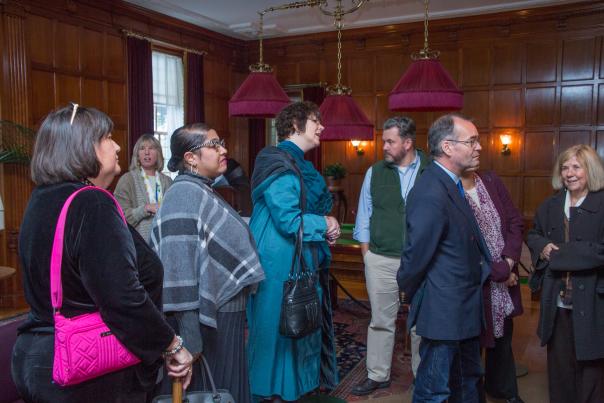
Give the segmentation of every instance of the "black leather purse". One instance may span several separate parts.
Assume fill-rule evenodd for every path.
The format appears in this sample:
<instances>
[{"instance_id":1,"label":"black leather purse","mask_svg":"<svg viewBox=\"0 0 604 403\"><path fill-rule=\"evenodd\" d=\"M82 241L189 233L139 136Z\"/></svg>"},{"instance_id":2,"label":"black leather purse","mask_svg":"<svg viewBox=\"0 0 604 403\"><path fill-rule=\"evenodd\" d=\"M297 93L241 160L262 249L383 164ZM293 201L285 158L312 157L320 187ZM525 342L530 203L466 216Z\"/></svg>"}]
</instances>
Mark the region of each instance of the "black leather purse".
<instances>
[{"instance_id":1,"label":"black leather purse","mask_svg":"<svg viewBox=\"0 0 604 403\"><path fill-rule=\"evenodd\" d=\"M283 297L281 307L279 330L281 335L292 338L301 338L310 334L319 329L321 322L321 306L316 284L317 280L316 276L308 269L302 255L303 233L303 221L301 220L300 227L296 236L295 247L292 263L288 280L285 281L283 287Z\"/></svg>"}]
</instances>

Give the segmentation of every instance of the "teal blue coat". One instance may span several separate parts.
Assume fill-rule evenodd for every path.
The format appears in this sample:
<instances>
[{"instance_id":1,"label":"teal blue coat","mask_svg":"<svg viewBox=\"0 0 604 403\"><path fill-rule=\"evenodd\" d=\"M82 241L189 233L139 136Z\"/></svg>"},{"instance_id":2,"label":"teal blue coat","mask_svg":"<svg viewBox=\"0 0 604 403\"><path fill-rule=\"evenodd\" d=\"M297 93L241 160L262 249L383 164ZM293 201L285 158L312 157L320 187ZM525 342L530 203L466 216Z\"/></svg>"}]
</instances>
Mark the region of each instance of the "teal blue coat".
<instances>
[{"instance_id":1,"label":"teal blue coat","mask_svg":"<svg viewBox=\"0 0 604 403\"><path fill-rule=\"evenodd\" d=\"M281 336L278 331L283 282L288 278L294 250L294 238L300 224L300 217L303 216L304 228L304 257L310 270L317 270L317 262L313 262L311 247L316 247L318 251L318 267L327 266L330 258L329 250L325 241L326 223L324 216L310 213L303 214L299 208L300 190L299 178L289 171L266 178L254 191L252 195L254 206L250 224L251 231L257 243L261 263L265 272L266 279L260 283L256 293L250 297L247 313L249 330L248 347L249 372L252 395L268 397L277 395L286 400L296 400L306 393L319 387L321 363L321 330L301 339L294 339ZM323 292L318 284L321 298ZM332 357L335 363L335 351Z\"/></svg>"}]
</instances>

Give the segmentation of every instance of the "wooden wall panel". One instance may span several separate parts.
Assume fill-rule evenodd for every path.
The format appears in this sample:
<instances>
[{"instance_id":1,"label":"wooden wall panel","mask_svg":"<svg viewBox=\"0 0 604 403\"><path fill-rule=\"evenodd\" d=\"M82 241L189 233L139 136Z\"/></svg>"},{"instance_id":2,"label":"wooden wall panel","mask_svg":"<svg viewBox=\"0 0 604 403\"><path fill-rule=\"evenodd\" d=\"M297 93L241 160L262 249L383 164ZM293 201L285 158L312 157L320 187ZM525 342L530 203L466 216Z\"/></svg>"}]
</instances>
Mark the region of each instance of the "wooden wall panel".
<instances>
[{"instance_id":1,"label":"wooden wall panel","mask_svg":"<svg viewBox=\"0 0 604 403\"><path fill-rule=\"evenodd\" d=\"M36 16L32 16L26 19L26 29L29 34L26 38L28 49L28 54L31 62L44 64L49 66L53 65L54 52L53 29L53 23L51 19ZM39 40L42 38L51 38L51 41Z\"/></svg>"},{"instance_id":2,"label":"wooden wall panel","mask_svg":"<svg viewBox=\"0 0 604 403\"><path fill-rule=\"evenodd\" d=\"M124 38L107 33L105 36L105 55L103 59L104 61L104 74L109 79L122 81L126 79L127 71L124 66L127 61L126 50Z\"/></svg>"},{"instance_id":3,"label":"wooden wall panel","mask_svg":"<svg viewBox=\"0 0 604 403\"><path fill-rule=\"evenodd\" d=\"M600 84L598 87L598 91L597 120L598 125L604 125L604 84Z\"/></svg>"},{"instance_id":4,"label":"wooden wall panel","mask_svg":"<svg viewBox=\"0 0 604 403\"><path fill-rule=\"evenodd\" d=\"M490 61L491 49L487 47L479 47L475 48L462 48L462 86L482 86L490 84Z\"/></svg>"},{"instance_id":5,"label":"wooden wall panel","mask_svg":"<svg viewBox=\"0 0 604 403\"><path fill-rule=\"evenodd\" d=\"M104 52L100 51L104 46L104 42L103 33L101 32L88 29L82 29L81 46L81 58L82 72L85 74L95 76L103 76L103 60Z\"/></svg>"},{"instance_id":6,"label":"wooden wall panel","mask_svg":"<svg viewBox=\"0 0 604 403\"><path fill-rule=\"evenodd\" d=\"M490 110L491 112L492 125L495 127L520 127L523 123L523 116L521 112L522 94L519 89L512 89L508 90L498 90L492 91L492 105Z\"/></svg>"},{"instance_id":7,"label":"wooden wall panel","mask_svg":"<svg viewBox=\"0 0 604 403\"><path fill-rule=\"evenodd\" d=\"M594 78L594 66L595 44L595 38L586 38L588 39L572 40L563 41L562 81L567 81L571 80L592 79Z\"/></svg>"},{"instance_id":8,"label":"wooden wall panel","mask_svg":"<svg viewBox=\"0 0 604 403\"><path fill-rule=\"evenodd\" d=\"M32 70L31 77L31 87L36 89L32 92L31 101L31 108L34 127L37 126L42 119L47 115L49 111L53 110L55 105L54 96L54 74L46 71L40 71Z\"/></svg>"},{"instance_id":9,"label":"wooden wall panel","mask_svg":"<svg viewBox=\"0 0 604 403\"><path fill-rule=\"evenodd\" d=\"M563 86L561 89L561 106L560 123L563 125L587 125L591 124L592 112L592 97L593 85L581 85L579 86Z\"/></svg>"},{"instance_id":10,"label":"wooden wall panel","mask_svg":"<svg viewBox=\"0 0 604 403\"><path fill-rule=\"evenodd\" d=\"M524 178L522 198L522 212L525 217L533 217L537 208L543 201L547 197L553 194L552 186L550 177L533 177L529 176Z\"/></svg>"},{"instance_id":11,"label":"wooden wall panel","mask_svg":"<svg viewBox=\"0 0 604 403\"><path fill-rule=\"evenodd\" d=\"M55 42L56 44L54 57L55 61L55 66L65 70L76 71L80 71L80 40L81 38L80 31L77 26L70 24L59 22L55 22Z\"/></svg>"},{"instance_id":12,"label":"wooden wall panel","mask_svg":"<svg viewBox=\"0 0 604 403\"><path fill-rule=\"evenodd\" d=\"M556 120L556 109L555 105L556 101L556 87L545 87L543 88L527 88L526 93L526 126L550 126L554 124Z\"/></svg>"},{"instance_id":13,"label":"wooden wall panel","mask_svg":"<svg viewBox=\"0 0 604 403\"><path fill-rule=\"evenodd\" d=\"M81 104L80 89L80 78L76 76L66 75L60 74L56 74L56 78L55 97L55 103L56 107L64 106L71 102L73 102Z\"/></svg>"},{"instance_id":14,"label":"wooden wall panel","mask_svg":"<svg viewBox=\"0 0 604 403\"><path fill-rule=\"evenodd\" d=\"M349 75L350 79L347 84L352 88L356 94L374 93L374 80L375 74L374 57L369 57L359 58L355 57L349 61Z\"/></svg>"},{"instance_id":15,"label":"wooden wall panel","mask_svg":"<svg viewBox=\"0 0 604 403\"><path fill-rule=\"evenodd\" d=\"M604 159L604 130L601 130L596 133L597 150L600 157Z\"/></svg>"},{"instance_id":16,"label":"wooden wall panel","mask_svg":"<svg viewBox=\"0 0 604 403\"><path fill-rule=\"evenodd\" d=\"M474 124L479 128L489 128L489 91L485 90L483 91L466 91L464 94L464 103L463 114L473 119Z\"/></svg>"},{"instance_id":17,"label":"wooden wall panel","mask_svg":"<svg viewBox=\"0 0 604 403\"><path fill-rule=\"evenodd\" d=\"M491 167L492 169L503 174L518 174L523 171L522 167L523 155L522 151L524 146L524 139L523 134L515 129L492 129L490 147ZM508 155L501 154L502 145L501 147L500 136L501 134L511 135L511 143L509 146L512 152Z\"/></svg>"},{"instance_id":18,"label":"wooden wall panel","mask_svg":"<svg viewBox=\"0 0 604 403\"><path fill-rule=\"evenodd\" d=\"M513 45L499 46L495 46L493 53L493 84L518 84L522 83L522 73L524 61L524 48L518 44L511 44Z\"/></svg>"},{"instance_id":19,"label":"wooden wall panel","mask_svg":"<svg viewBox=\"0 0 604 403\"><path fill-rule=\"evenodd\" d=\"M541 173L547 175L551 170L555 157L555 132L527 132L525 142L525 171L533 173Z\"/></svg>"},{"instance_id":20,"label":"wooden wall panel","mask_svg":"<svg viewBox=\"0 0 604 403\"><path fill-rule=\"evenodd\" d=\"M376 55L375 62L375 91L389 93L394 87L405 71L410 64L410 58L398 53L394 54L384 54Z\"/></svg>"},{"instance_id":21,"label":"wooden wall panel","mask_svg":"<svg viewBox=\"0 0 604 403\"><path fill-rule=\"evenodd\" d=\"M512 200L515 206L520 209L521 205L522 191L522 183L521 178L513 176L503 176L499 176L506 187L506 188L510 194Z\"/></svg>"},{"instance_id":22,"label":"wooden wall panel","mask_svg":"<svg viewBox=\"0 0 604 403\"><path fill-rule=\"evenodd\" d=\"M549 40L545 41L528 43L526 47L527 49L526 53L527 57L526 66L526 70L527 82L531 83L540 82L552 82L556 80L557 74L557 41L553 40Z\"/></svg>"},{"instance_id":23,"label":"wooden wall panel","mask_svg":"<svg viewBox=\"0 0 604 403\"><path fill-rule=\"evenodd\" d=\"M558 152L560 153L570 147L574 145L581 144L585 144L590 146L595 147L595 141L592 141L591 131L560 131L559 136L559 141Z\"/></svg>"}]
</instances>

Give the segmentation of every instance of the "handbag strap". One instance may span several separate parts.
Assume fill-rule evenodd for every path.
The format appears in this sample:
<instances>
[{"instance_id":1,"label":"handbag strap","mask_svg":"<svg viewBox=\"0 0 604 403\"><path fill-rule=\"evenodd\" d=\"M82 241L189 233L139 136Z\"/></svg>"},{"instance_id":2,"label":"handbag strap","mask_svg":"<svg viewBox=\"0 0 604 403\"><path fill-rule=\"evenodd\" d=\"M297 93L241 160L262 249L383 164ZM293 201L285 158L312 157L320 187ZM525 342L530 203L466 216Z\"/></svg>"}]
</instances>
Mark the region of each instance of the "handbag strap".
<instances>
[{"instance_id":1,"label":"handbag strap","mask_svg":"<svg viewBox=\"0 0 604 403\"><path fill-rule=\"evenodd\" d=\"M301 213L300 218L300 225L296 234L295 247L290 270L289 278L294 279L308 272L308 268L302 254L303 248L303 234L304 228L303 215L306 209L306 197L305 186L302 178L302 174L293 157L289 153L285 152L286 155L292 164L293 168L299 179L300 183L300 197L299 204ZM301 269L297 272L296 270L297 263L298 261Z\"/></svg>"},{"instance_id":2,"label":"handbag strap","mask_svg":"<svg viewBox=\"0 0 604 403\"><path fill-rule=\"evenodd\" d=\"M59 215L54 236L50 262L50 286L52 307L55 312L60 310L62 306L63 293L61 279L61 273L64 239L64 233L66 220L68 209L74 198L81 192L88 190L95 190L103 192L111 198L115 204L122 219L126 225L126 220L122 208L112 194L107 190L93 186L86 186L77 190L68 197L63 206Z\"/></svg>"}]
</instances>

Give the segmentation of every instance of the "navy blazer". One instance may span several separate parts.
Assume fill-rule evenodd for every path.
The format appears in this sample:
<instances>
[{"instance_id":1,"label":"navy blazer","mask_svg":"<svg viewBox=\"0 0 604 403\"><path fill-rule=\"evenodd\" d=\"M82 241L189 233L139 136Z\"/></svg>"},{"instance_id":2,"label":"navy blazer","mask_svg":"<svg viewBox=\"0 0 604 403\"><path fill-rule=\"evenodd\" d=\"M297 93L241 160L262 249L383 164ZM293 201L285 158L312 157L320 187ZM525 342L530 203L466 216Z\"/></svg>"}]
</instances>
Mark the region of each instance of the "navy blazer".
<instances>
[{"instance_id":1,"label":"navy blazer","mask_svg":"<svg viewBox=\"0 0 604 403\"><path fill-rule=\"evenodd\" d=\"M482 285L490 273L490 255L469 204L460 194L454 182L444 170L433 162L425 170L409 194L407 210L407 239L403 251L397 279L400 288L411 303L409 316L407 323L409 328L416 324L417 335L437 340L462 340L478 336L484 324Z\"/></svg>"}]
</instances>

